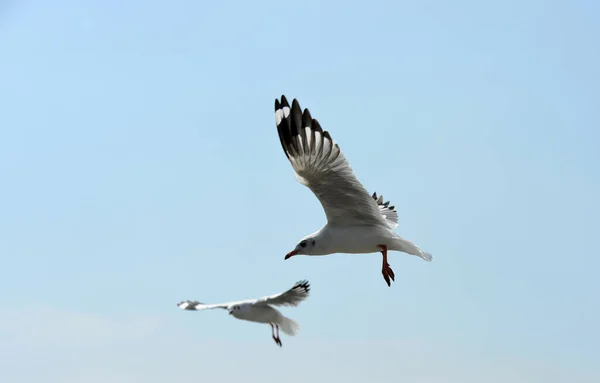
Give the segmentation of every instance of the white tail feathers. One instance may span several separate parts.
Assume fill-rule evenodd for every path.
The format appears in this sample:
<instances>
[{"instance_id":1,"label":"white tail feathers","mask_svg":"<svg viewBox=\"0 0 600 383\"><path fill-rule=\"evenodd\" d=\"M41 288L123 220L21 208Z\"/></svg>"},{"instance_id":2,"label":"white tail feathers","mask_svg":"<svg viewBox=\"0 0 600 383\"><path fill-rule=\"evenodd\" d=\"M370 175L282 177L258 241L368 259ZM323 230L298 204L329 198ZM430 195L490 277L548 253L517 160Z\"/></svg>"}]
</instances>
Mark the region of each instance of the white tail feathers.
<instances>
[{"instance_id":1,"label":"white tail feathers","mask_svg":"<svg viewBox=\"0 0 600 383\"><path fill-rule=\"evenodd\" d=\"M431 253L425 252L421 250L418 246L411 242L407 240L400 238L396 238L396 245L394 250L401 251L409 254L418 256L428 262L432 261L433 257Z\"/></svg>"},{"instance_id":2,"label":"white tail feathers","mask_svg":"<svg viewBox=\"0 0 600 383\"><path fill-rule=\"evenodd\" d=\"M284 316L282 316L278 324L280 328L285 334L289 336L293 336L297 334L299 331L300 327L298 323L291 319Z\"/></svg>"}]
</instances>

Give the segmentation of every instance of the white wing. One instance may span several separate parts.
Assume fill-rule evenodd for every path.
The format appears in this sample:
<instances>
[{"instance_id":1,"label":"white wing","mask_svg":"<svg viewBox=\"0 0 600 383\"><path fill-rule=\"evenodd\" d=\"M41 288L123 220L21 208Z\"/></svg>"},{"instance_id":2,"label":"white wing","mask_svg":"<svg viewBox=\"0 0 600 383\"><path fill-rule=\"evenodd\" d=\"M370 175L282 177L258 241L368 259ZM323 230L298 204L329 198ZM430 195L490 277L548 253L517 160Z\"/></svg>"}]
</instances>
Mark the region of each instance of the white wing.
<instances>
[{"instance_id":1,"label":"white wing","mask_svg":"<svg viewBox=\"0 0 600 383\"><path fill-rule=\"evenodd\" d=\"M301 110L298 100L294 99L290 108L286 98L282 96L281 103L276 99L275 104L276 123L282 147L294 170L298 181L309 188L316 196L321 203L329 223L341 225L360 225L368 224L389 226L382 214L377 203L366 190L356 177L344 155L337 144L332 139L327 131L323 131L317 120L312 118L308 109Z\"/></svg>"},{"instance_id":2,"label":"white wing","mask_svg":"<svg viewBox=\"0 0 600 383\"><path fill-rule=\"evenodd\" d=\"M308 281L304 280L295 283L293 287L286 291L282 293L261 298L254 301L251 303L258 304L265 304L277 306L297 306L304 300L308 297L310 290L310 285Z\"/></svg>"},{"instance_id":3,"label":"white wing","mask_svg":"<svg viewBox=\"0 0 600 383\"><path fill-rule=\"evenodd\" d=\"M178 307L185 310L195 310L197 311L202 310L219 308L224 309L228 309L226 308L233 303L210 304L209 305L196 301L185 300L177 304Z\"/></svg>"}]
</instances>

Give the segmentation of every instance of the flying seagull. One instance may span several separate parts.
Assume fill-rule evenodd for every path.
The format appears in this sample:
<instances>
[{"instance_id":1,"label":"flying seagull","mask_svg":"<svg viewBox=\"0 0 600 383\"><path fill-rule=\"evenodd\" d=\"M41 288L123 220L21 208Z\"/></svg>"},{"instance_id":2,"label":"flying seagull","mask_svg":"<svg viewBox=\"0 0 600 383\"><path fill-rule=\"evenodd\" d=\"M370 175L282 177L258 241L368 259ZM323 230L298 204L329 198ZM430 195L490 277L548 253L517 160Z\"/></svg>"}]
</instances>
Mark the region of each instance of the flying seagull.
<instances>
[{"instance_id":1,"label":"flying seagull","mask_svg":"<svg viewBox=\"0 0 600 383\"><path fill-rule=\"evenodd\" d=\"M393 231L398 225L398 215L396 210L375 193L370 195L357 178L337 143L332 139L328 131L323 131L318 121L312 118L307 108L303 112L297 100L293 100L291 108L286 98L282 94L281 101L275 99L275 118L280 141L285 154L294 169L297 180L312 191L319 200L326 214L327 222L321 229L302 238L293 250L286 254L285 259L301 254L314 256L338 253L349 253L353 254L381 252L383 256L382 273L384 279L389 287L396 276L387 261L388 250L394 250L418 256L427 261L434 259L431 254L423 251L415 244L402 238Z\"/></svg>"},{"instance_id":2,"label":"flying seagull","mask_svg":"<svg viewBox=\"0 0 600 383\"><path fill-rule=\"evenodd\" d=\"M276 344L281 347L282 343L279 336L279 329L289 336L293 336L297 334L299 330L299 326L297 322L284 316L276 309L271 306L297 306L308 297L310 289L309 281L303 280L295 283L293 287L286 291L278 294L264 297L257 299L215 304L206 304L196 301L185 300L177 304L178 307L185 310L202 310L219 308L228 310L229 314L238 319L243 320L260 323L269 324L272 330L272 336Z\"/></svg>"}]
</instances>

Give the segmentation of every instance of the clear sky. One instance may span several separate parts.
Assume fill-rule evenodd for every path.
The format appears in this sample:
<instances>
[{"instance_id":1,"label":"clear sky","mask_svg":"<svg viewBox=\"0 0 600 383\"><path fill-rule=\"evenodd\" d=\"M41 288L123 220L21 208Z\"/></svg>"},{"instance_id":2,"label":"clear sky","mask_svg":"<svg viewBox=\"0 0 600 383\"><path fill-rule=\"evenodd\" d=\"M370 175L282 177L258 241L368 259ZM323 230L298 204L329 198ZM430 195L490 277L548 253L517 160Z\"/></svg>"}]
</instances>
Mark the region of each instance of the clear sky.
<instances>
[{"instance_id":1,"label":"clear sky","mask_svg":"<svg viewBox=\"0 0 600 383\"><path fill-rule=\"evenodd\" d=\"M51 382L289 382L550 383L599 381L600 305L598 296L600 189L600 51L598 47L600 4L596 1L283 1L2 1L0 13L0 382ZM435 255L432 263L396 252L389 257L397 280L389 289L382 278L380 254L282 259L301 237L318 229L326 220L319 203L308 189L298 184L280 146L273 113L274 100L282 94L299 100L337 141L366 188L392 201L400 215L398 233ZM215 303L281 292L303 277L312 283L311 297L299 307L282 310L302 325L297 337L282 336L282 350L273 343L268 326L233 320L223 311L183 312L175 304L185 298Z\"/></svg>"}]
</instances>

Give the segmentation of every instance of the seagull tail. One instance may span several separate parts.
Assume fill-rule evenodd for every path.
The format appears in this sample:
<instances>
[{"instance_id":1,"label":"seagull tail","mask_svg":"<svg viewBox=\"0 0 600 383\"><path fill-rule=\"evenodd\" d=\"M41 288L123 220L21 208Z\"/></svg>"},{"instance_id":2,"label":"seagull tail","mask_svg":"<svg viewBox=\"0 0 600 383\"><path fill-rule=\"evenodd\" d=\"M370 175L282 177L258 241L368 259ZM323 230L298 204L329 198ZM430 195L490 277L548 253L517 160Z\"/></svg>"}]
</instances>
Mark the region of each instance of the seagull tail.
<instances>
[{"instance_id":1,"label":"seagull tail","mask_svg":"<svg viewBox=\"0 0 600 383\"><path fill-rule=\"evenodd\" d=\"M278 324L280 328L285 334L289 336L293 336L297 334L299 331L300 327L298 323L293 320L282 315Z\"/></svg>"},{"instance_id":2,"label":"seagull tail","mask_svg":"<svg viewBox=\"0 0 600 383\"><path fill-rule=\"evenodd\" d=\"M415 244L407 240L398 237L395 239L395 243L394 250L401 251L409 254L418 256L424 260L430 262L434 259L431 253L423 251Z\"/></svg>"}]
</instances>

